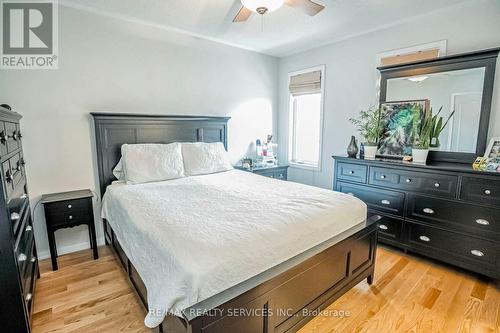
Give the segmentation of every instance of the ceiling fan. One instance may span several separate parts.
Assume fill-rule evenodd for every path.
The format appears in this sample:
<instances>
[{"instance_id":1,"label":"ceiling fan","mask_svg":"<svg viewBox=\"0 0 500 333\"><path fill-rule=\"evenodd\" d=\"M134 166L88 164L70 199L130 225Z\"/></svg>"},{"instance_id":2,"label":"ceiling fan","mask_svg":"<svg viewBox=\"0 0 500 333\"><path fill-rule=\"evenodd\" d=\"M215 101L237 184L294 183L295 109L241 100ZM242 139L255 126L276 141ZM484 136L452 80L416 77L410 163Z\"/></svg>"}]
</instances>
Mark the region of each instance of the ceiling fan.
<instances>
[{"instance_id":1,"label":"ceiling fan","mask_svg":"<svg viewBox=\"0 0 500 333\"><path fill-rule=\"evenodd\" d=\"M285 4L291 7L300 9L305 13L311 16L313 16L317 14L325 8L324 6L310 0L241 0L242 6L241 8L233 20L233 22L244 22L250 17L252 13L257 13L261 15L277 10Z\"/></svg>"}]
</instances>

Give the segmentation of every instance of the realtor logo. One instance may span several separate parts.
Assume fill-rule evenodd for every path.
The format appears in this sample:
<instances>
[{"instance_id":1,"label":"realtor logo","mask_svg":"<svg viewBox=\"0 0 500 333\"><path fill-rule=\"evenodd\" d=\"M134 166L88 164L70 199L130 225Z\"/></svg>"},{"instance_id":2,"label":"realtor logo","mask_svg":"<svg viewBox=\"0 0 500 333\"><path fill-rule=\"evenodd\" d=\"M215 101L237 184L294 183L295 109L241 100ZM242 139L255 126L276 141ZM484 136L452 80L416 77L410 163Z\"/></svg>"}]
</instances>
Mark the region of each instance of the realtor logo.
<instances>
[{"instance_id":1,"label":"realtor logo","mask_svg":"<svg viewBox=\"0 0 500 333\"><path fill-rule=\"evenodd\" d=\"M2 31L1 52L1 59L0 68L5 69L57 69L58 62L57 51L57 2L48 0L43 1L35 0L30 1L8 0L0 0L1 4Z\"/></svg>"}]
</instances>

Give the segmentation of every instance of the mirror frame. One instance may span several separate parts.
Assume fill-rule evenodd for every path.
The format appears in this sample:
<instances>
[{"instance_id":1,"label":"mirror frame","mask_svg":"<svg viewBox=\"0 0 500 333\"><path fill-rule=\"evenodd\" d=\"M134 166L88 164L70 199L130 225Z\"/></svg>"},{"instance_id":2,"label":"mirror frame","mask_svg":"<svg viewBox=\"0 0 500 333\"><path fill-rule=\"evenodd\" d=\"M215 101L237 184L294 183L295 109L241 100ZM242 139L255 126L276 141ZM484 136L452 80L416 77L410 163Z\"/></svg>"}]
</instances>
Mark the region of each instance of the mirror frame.
<instances>
[{"instance_id":1,"label":"mirror frame","mask_svg":"<svg viewBox=\"0 0 500 333\"><path fill-rule=\"evenodd\" d=\"M386 102L387 86L387 81L390 79L423 75L475 68L485 68L480 117L479 128L475 153L450 152L440 151L429 151L429 161L468 163L472 163L477 156L483 156L486 148L488 135L495 73L497 58L500 48L479 51L443 57L427 60L389 66L377 67L381 74L380 85L380 103Z\"/></svg>"}]
</instances>

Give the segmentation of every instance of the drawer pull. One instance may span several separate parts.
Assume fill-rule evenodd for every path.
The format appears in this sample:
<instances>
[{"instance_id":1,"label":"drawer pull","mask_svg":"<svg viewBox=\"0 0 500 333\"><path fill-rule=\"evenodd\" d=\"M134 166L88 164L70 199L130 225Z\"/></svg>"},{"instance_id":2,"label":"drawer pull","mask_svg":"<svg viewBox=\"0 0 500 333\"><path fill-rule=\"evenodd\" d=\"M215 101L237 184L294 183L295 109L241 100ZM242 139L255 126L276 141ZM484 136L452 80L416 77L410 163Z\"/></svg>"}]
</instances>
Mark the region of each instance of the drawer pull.
<instances>
[{"instance_id":1,"label":"drawer pull","mask_svg":"<svg viewBox=\"0 0 500 333\"><path fill-rule=\"evenodd\" d=\"M487 195L490 195L491 193L491 191L487 189L483 192Z\"/></svg>"},{"instance_id":2,"label":"drawer pull","mask_svg":"<svg viewBox=\"0 0 500 333\"><path fill-rule=\"evenodd\" d=\"M483 219L477 219L476 222L478 224L483 225L485 226L490 224L491 223L487 220Z\"/></svg>"},{"instance_id":3,"label":"drawer pull","mask_svg":"<svg viewBox=\"0 0 500 333\"><path fill-rule=\"evenodd\" d=\"M355 173L352 169L350 172L349 170L349 174L351 174L351 175Z\"/></svg>"},{"instance_id":4,"label":"drawer pull","mask_svg":"<svg viewBox=\"0 0 500 333\"><path fill-rule=\"evenodd\" d=\"M20 254L19 254L17 259L18 259L19 262L23 262L27 260L27 256L23 253L22 253Z\"/></svg>"},{"instance_id":5,"label":"drawer pull","mask_svg":"<svg viewBox=\"0 0 500 333\"><path fill-rule=\"evenodd\" d=\"M23 200L27 198L27 194L25 193L23 194L18 198Z\"/></svg>"},{"instance_id":6,"label":"drawer pull","mask_svg":"<svg viewBox=\"0 0 500 333\"><path fill-rule=\"evenodd\" d=\"M10 218L12 221L19 220L20 218L20 217L19 213L15 212L13 212L12 214L11 212Z\"/></svg>"},{"instance_id":7,"label":"drawer pull","mask_svg":"<svg viewBox=\"0 0 500 333\"><path fill-rule=\"evenodd\" d=\"M439 183L435 183L434 186L434 187L439 188L440 186L440 184Z\"/></svg>"},{"instance_id":8,"label":"drawer pull","mask_svg":"<svg viewBox=\"0 0 500 333\"><path fill-rule=\"evenodd\" d=\"M381 174L380 179L386 179L386 175L382 175Z\"/></svg>"},{"instance_id":9,"label":"drawer pull","mask_svg":"<svg viewBox=\"0 0 500 333\"><path fill-rule=\"evenodd\" d=\"M388 230L388 227L385 225L382 224L378 227L383 230Z\"/></svg>"},{"instance_id":10,"label":"drawer pull","mask_svg":"<svg viewBox=\"0 0 500 333\"><path fill-rule=\"evenodd\" d=\"M69 220L72 220L74 218L72 217L74 216L70 215L68 216Z\"/></svg>"},{"instance_id":11,"label":"drawer pull","mask_svg":"<svg viewBox=\"0 0 500 333\"><path fill-rule=\"evenodd\" d=\"M7 183L11 183L13 180L14 179L12 174L10 170L7 170L5 176L6 181Z\"/></svg>"},{"instance_id":12,"label":"drawer pull","mask_svg":"<svg viewBox=\"0 0 500 333\"><path fill-rule=\"evenodd\" d=\"M407 182L405 183L410 183L413 181L409 178L408 177L405 181Z\"/></svg>"},{"instance_id":13,"label":"drawer pull","mask_svg":"<svg viewBox=\"0 0 500 333\"><path fill-rule=\"evenodd\" d=\"M434 210L430 208L424 208L423 211L424 213L429 214L434 214Z\"/></svg>"},{"instance_id":14,"label":"drawer pull","mask_svg":"<svg viewBox=\"0 0 500 333\"><path fill-rule=\"evenodd\" d=\"M2 130L0 133L0 142L4 145L6 144L6 140L7 140L6 136L5 131Z\"/></svg>"},{"instance_id":15,"label":"drawer pull","mask_svg":"<svg viewBox=\"0 0 500 333\"><path fill-rule=\"evenodd\" d=\"M392 203L388 200L385 200L385 199L380 202L384 205L389 205Z\"/></svg>"},{"instance_id":16,"label":"drawer pull","mask_svg":"<svg viewBox=\"0 0 500 333\"><path fill-rule=\"evenodd\" d=\"M19 138L18 133L15 131L14 131L11 137L12 137L13 140L17 141Z\"/></svg>"},{"instance_id":17,"label":"drawer pull","mask_svg":"<svg viewBox=\"0 0 500 333\"><path fill-rule=\"evenodd\" d=\"M278 174L278 178L284 178L284 174L283 173L279 173L281 174Z\"/></svg>"},{"instance_id":18,"label":"drawer pull","mask_svg":"<svg viewBox=\"0 0 500 333\"><path fill-rule=\"evenodd\" d=\"M25 301L28 302L32 299L33 296L32 293L28 293L25 298Z\"/></svg>"},{"instance_id":19,"label":"drawer pull","mask_svg":"<svg viewBox=\"0 0 500 333\"><path fill-rule=\"evenodd\" d=\"M33 263L37 260L36 256L33 256L30 260L31 263Z\"/></svg>"},{"instance_id":20,"label":"drawer pull","mask_svg":"<svg viewBox=\"0 0 500 333\"><path fill-rule=\"evenodd\" d=\"M480 257L483 257L484 255L484 253L482 251L478 250L472 250L470 251L472 255Z\"/></svg>"},{"instance_id":21,"label":"drawer pull","mask_svg":"<svg viewBox=\"0 0 500 333\"><path fill-rule=\"evenodd\" d=\"M428 242L430 241L430 238L426 236L419 236L419 238L421 241Z\"/></svg>"},{"instance_id":22,"label":"drawer pull","mask_svg":"<svg viewBox=\"0 0 500 333\"><path fill-rule=\"evenodd\" d=\"M72 205L70 204L66 207L70 209L72 208Z\"/></svg>"},{"instance_id":23,"label":"drawer pull","mask_svg":"<svg viewBox=\"0 0 500 333\"><path fill-rule=\"evenodd\" d=\"M25 228L25 232L31 232L33 228L31 228L33 227L29 225Z\"/></svg>"}]
</instances>

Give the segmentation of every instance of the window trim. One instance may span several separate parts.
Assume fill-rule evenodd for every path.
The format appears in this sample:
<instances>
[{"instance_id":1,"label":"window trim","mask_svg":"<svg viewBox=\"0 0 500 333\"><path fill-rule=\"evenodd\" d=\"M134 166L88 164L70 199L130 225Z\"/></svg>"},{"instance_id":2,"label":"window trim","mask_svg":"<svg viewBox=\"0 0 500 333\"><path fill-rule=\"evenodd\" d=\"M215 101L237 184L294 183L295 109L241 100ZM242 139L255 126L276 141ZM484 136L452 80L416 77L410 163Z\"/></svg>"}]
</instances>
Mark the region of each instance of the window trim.
<instances>
[{"instance_id":1,"label":"window trim","mask_svg":"<svg viewBox=\"0 0 500 333\"><path fill-rule=\"evenodd\" d=\"M323 133L324 114L325 90L325 65L319 65L317 66L311 67L291 72L288 73L287 87L288 99L288 118L289 122L288 127L289 130L288 135L288 154L287 159L290 167L316 171L322 171ZM320 92L321 96L320 107L319 144L318 165L312 165L293 161L293 155L295 132L295 114L293 111L293 106L294 100L288 89L290 83L291 77L297 75L315 71L321 71L321 88Z\"/></svg>"}]
</instances>

